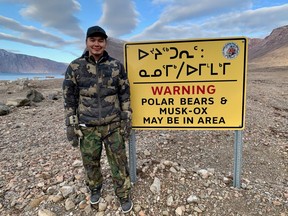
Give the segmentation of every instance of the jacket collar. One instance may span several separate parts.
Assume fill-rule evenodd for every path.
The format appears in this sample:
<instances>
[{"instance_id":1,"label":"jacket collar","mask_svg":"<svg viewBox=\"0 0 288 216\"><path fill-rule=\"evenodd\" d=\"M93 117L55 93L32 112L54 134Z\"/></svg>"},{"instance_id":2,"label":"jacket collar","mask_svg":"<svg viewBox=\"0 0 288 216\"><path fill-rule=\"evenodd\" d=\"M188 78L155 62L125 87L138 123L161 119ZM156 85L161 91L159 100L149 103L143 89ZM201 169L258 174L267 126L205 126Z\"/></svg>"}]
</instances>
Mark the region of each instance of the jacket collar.
<instances>
[{"instance_id":1,"label":"jacket collar","mask_svg":"<svg viewBox=\"0 0 288 216\"><path fill-rule=\"evenodd\" d=\"M85 51L82 55L81 57L87 59L85 60L89 61L93 60L91 61L96 62L94 58L92 57L94 56L89 56L89 52L90 51L86 50ZM101 62L108 59L109 57L109 55L107 51L105 49L103 53L103 54L98 61L99 62Z\"/></svg>"}]
</instances>

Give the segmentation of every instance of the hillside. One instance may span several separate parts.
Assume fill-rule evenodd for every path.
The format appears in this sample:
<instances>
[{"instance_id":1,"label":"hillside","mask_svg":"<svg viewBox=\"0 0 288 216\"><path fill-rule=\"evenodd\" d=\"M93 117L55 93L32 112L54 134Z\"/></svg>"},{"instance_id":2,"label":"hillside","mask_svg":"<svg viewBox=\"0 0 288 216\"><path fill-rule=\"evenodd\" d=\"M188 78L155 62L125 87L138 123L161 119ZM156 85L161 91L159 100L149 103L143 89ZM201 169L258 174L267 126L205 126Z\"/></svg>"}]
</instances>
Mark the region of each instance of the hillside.
<instances>
[{"instance_id":1,"label":"hillside","mask_svg":"<svg viewBox=\"0 0 288 216\"><path fill-rule=\"evenodd\" d=\"M288 25L280 27L273 30L270 35L262 39L250 39L249 46L249 65L254 68L263 68L267 67L270 68L274 67L279 67L283 68L288 67L288 60L287 62L288 54Z\"/></svg>"},{"instance_id":2,"label":"hillside","mask_svg":"<svg viewBox=\"0 0 288 216\"><path fill-rule=\"evenodd\" d=\"M27 55L19 54L12 53L2 49L0 49L0 73L3 72L24 73L63 73L66 69L68 64L53 61L48 59L41 58Z\"/></svg>"},{"instance_id":3,"label":"hillside","mask_svg":"<svg viewBox=\"0 0 288 216\"><path fill-rule=\"evenodd\" d=\"M124 61L124 57L123 48L125 41L123 41L118 39L112 38L108 38L107 53L108 51L109 55L119 60L123 63Z\"/></svg>"}]
</instances>

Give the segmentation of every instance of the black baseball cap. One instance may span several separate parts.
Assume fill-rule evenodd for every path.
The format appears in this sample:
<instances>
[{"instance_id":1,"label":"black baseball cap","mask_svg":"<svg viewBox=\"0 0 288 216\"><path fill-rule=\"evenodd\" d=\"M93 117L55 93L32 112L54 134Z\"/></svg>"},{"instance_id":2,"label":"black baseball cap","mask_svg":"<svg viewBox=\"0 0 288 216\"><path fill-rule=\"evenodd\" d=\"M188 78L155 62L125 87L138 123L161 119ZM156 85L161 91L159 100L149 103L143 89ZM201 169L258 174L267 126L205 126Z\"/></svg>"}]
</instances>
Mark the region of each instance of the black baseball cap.
<instances>
[{"instance_id":1,"label":"black baseball cap","mask_svg":"<svg viewBox=\"0 0 288 216\"><path fill-rule=\"evenodd\" d=\"M106 39L108 37L104 29L99 26L91 26L93 27L89 27L87 31L86 38L94 36L100 36Z\"/></svg>"}]
</instances>

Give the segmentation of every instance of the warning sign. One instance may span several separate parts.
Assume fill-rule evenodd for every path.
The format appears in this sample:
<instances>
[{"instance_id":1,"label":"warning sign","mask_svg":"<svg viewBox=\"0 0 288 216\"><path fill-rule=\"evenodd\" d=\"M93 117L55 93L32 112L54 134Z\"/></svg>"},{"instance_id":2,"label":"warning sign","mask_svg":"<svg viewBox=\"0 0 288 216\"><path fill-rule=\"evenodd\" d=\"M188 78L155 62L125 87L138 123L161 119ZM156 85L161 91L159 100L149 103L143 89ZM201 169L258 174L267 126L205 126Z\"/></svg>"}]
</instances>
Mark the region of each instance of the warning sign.
<instances>
[{"instance_id":1,"label":"warning sign","mask_svg":"<svg viewBox=\"0 0 288 216\"><path fill-rule=\"evenodd\" d=\"M244 128L247 57L247 39L242 37L240 38L227 38L211 39L168 41L158 41L130 43L125 43L125 64L131 88L131 104L133 111L133 129L142 129L227 129L240 130Z\"/></svg>"}]
</instances>

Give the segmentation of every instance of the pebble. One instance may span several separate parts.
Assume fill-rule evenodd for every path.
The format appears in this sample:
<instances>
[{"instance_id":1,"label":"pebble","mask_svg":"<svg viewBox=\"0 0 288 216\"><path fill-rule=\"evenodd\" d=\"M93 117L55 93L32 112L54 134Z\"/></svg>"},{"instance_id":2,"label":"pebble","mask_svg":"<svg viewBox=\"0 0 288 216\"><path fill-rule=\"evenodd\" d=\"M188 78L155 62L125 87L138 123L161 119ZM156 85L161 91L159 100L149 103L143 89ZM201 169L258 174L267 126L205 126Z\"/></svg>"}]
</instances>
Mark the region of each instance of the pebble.
<instances>
[{"instance_id":1,"label":"pebble","mask_svg":"<svg viewBox=\"0 0 288 216\"><path fill-rule=\"evenodd\" d=\"M70 194L74 193L75 189L74 191L74 187L70 186L64 186L60 188L60 190L64 198L67 198Z\"/></svg>"},{"instance_id":2,"label":"pebble","mask_svg":"<svg viewBox=\"0 0 288 216\"><path fill-rule=\"evenodd\" d=\"M159 194L160 193L161 183L159 178L155 177L153 183L150 187L150 190L155 194Z\"/></svg>"},{"instance_id":3,"label":"pebble","mask_svg":"<svg viewBox=\"0 0 288 216\"><path fill-rule=\"evenodd\" d=\"M65 200L65 209L68 211L75 208L75 204L72 199L69 198Z\"/></svg>"},{"instance_id":4,"label":"pebble","mask_svg":"<svg viewBox=\"0 0 288 216\"><path fill-rule=\"evenodd\" d=\"M105 202L100 202L99 205L99 211L105 211L107 208L107 203Z\"/></svg>"},{"instance_id":5,"label":"pebble","mask_svg":"<svg viewBox=\"0 0 288 216\"><path fill-rule=\"evenodd\" d=\"M51 195L50 197L49 195L48 201L53 201L51 202L57 203L63 200L64 199L62 195Z\"/></svg>"},{"instance_id":6,"label":"pebble","mask_svg":"<svg viewBox=\"0 0 288 216\"><path fill-rule=\"evenodd\" d=\"M190 195L187 199L187 203L190 203L188 204L193 203L194 203L198 204L199 202L199 198L195 195Z\"/></svg>"},{"instance_id":7,"label":"pebble","mask_svg":"<svg viewBox=\"0 0 288 216\"><path fill-rule=\"evenodd\" d=\"M40 209L38 212L38 216L55 216L57 215L53 212L49 210L45 209Z\"/></svg>"},{"instance_id":8,"label":"pebble","mask_svg":"<svg viewBox=\"0 0 288 216\"><path fill-rule=\"evenodd\" d=\"M46 196L41 196L43 197L36 198L31 201L29 205L30 205L30 207L34 208L39 206L41 202L45 199L46 199Z\"/></svg>"},{"instance_id":9,"label":"pebble","mask_svg":"<svg viewBox=\"0 0 288 216\"><path fill-rule=\"evenodd\" d=\"M174 199L173 201L173 196L171 195L169 195L167 201L167 206L169 206L169 207L173 205Z\"/></svg>"},{"instance_id":10,"label":"pebble","mask_svg":"<svg viewBox=\"0 0 288 216\"><path fill-rule=\"evenodd\" d=\"M184 215L185 209L185 207L183 206L179 206L181 207L177 207L175 211L176 216L180 216Z\"/></svg>"}]
</instances>

